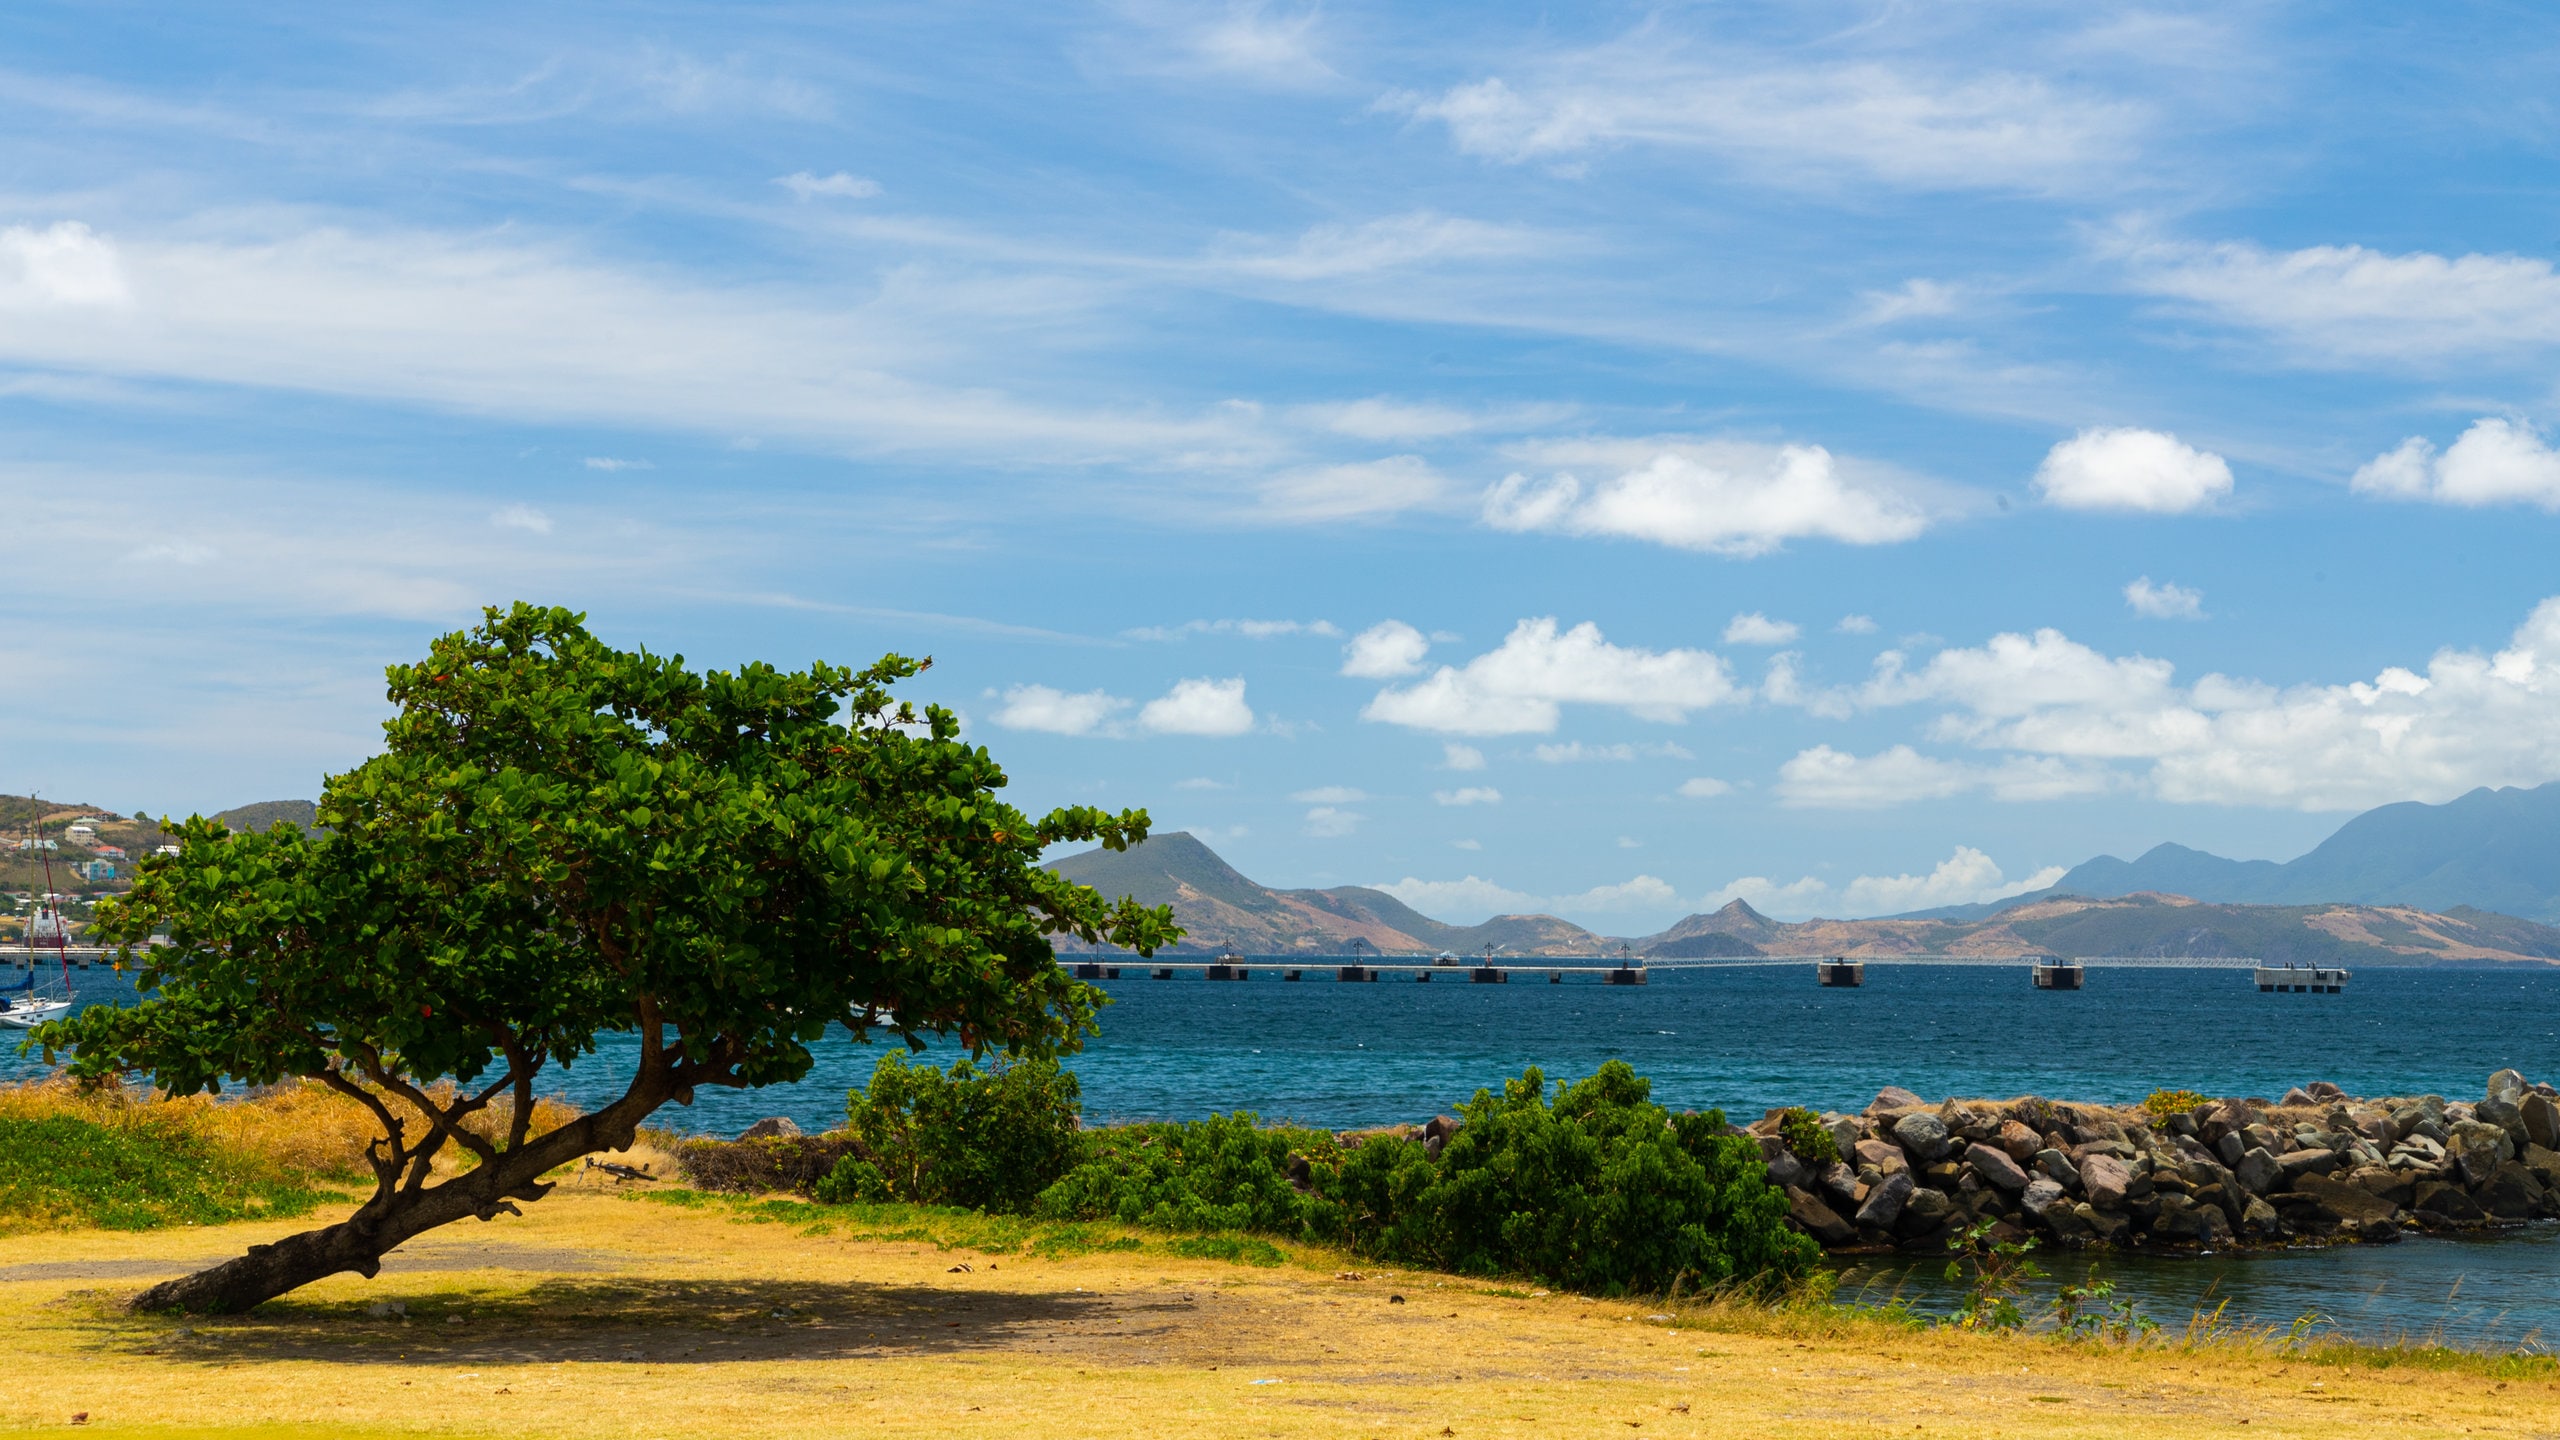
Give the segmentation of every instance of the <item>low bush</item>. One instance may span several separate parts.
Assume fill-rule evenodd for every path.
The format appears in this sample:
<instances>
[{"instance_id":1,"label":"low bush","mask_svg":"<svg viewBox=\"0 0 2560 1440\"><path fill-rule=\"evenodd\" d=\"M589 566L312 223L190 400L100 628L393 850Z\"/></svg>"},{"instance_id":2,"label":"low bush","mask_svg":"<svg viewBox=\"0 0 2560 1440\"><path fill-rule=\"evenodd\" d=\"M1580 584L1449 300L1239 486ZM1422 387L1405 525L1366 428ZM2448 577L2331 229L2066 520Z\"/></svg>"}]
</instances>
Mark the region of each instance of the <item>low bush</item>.
<instances>
[{"instance_id":1,"label":"low bush","mask_svg":"<svg viewBox=\"0 0 2560 1440\"><path fill-rule=\"evenodd\" d=\"M1249 1114L1178 1125L1136 1126L1088 1138L1089 1158L1039 1197L1038 1213L1056 1220L1112 1220L1169 1229L1244 1229L1335 1245L1378 1258L1468 1274L1524 1273L1566 1288L1604 1293L1662 1292L1801 1277L1818 1257L1812 1242L1785 1226L1786 1197L1768 1184L1755 1141L1730 1134L1719 1112L1673 1116L1649 1099L1649 1084L1620 1061L1554 1092L1537 1069L1460 1107L1462 1126L1437 1155L1410 1139L1378 1137L1346 1149L1318 1132L1258 1129Z\"/></svg>"},{"instance_id":2,"label":"low bush","mask_svg":"<svg viewBox=\"0 0 2560 1440\"><path fill-rule=\"evenodd\" d=\"M733 1141L698 1139L675 1142L672 1147L685 1182L702 1190L747 1194L788 1193L814 1194L841 1162L860 1153L853 1139L839 1131L820 1135Z\"/></svg>"},{"instance_id":3,"label":"low bush","mask_svg":"<svg viewBox=\"0 0 2560 1440\"><path fill-rule=\"evenodd\" d=\"M1038 1194L1078 1162L1080 1090L1076 1078L1052 1061L998 1062L986 1069L963 1057L946 1073L931 1066L911 1066L902 1051L883 1055L868 1087L848 1095L849 1135L859 1151L839 1159L818 1190L820 1198L841 1201L893 1198L919 1203L1017 1213L1028 1211Z\"/></svg>"},{"instance_id":4,"label":"low bush","mask_svg":"<svg viewBox=\"0 0 2560 1440\"><path fill-rule=\"evenodd\" d=\"M2141 1108L2150 1117L2149 1124L2154 1131L2165 1130L2173 1116L2193 1111L2197 1107L2208 1103L2208 1097L2192 1090L2178 1089L2163 1089L2152 1092L2144 1101Z\"/></svg>"},{"instance_id":5,"label":"low bush","mask_svg":"<svg viewBox=\"0 0 2560 1440\"><path fill-rule=\"evenodd\" d=\"M1818 1173L1843 1160L1836 1139L1823 1125L1815 1111L1802 1107L1791 1107L1782 1113L1780 1120L1780 1135L1788 1150L1798 1159Z\"/></svg>"}]
</instances>

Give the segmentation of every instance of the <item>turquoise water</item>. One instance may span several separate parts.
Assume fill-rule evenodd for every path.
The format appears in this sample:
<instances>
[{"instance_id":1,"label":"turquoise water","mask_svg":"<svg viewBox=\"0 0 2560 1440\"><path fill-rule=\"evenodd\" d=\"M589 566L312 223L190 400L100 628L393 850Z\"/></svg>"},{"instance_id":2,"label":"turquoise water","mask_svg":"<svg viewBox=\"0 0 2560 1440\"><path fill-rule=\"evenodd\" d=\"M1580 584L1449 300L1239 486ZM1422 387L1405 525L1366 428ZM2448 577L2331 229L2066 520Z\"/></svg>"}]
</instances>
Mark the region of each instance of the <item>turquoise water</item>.
<instances>
[{"instance_id":1,"label":"turquoise water","mask_svg":"<svg viewBox=\"0 0 2560 1440\"><path fill-rule=\"evenodd\" d=\"M2083 992L2035 992L2022 968L1873 965L1862 990L1820 990L1806 965L1654 969L1645 987L1606 987L1585 975L1555 986L1524 970L1508 985L1476 985L1445 971L1429 983L1334 984L1329 965L1294 985L1264 974L1244 983L1134 978L1107 983L1102 1036L1074 1061L1092 1120L1182 1117L1239 1109L1329 1127L1423 1119L1533 1064L1557 1078L1584 1075L1611 1057L1629 1060L1672 1108L1720 1108L1743 1120L1781 1103L1859 1109L1886 1083L1937 1099L1951 1094L2132 1101L2160 1087L2267 1096L2322 1078L2357 1094L2428 1093L2476 1099L2489 1072L2509 1065L2534 1078L2560 1077L2560 971L2364 970L2337 996L2257 994L2245 971L2094 968ZM2281 1326L2309 1311L2358 1336L2439 1335L2456 1343L2500 1348L2560 1336L2560 1234L2539 1226L2501 1240L2425 1240L2324 1252L2180 1259L2110 1258L2100 1268L2165 1323L2228 1299L2230 1319ZM764 1115L788 1115L810 1130L839 1122L847 1089L865 1079L879 1052L838 1038L821 1046L818 1069L803 1083L747 1093L709 1091L658 1118L672 1129L728 1135ZM618 1038L549 1086L590 1105L619 1090L633 1046ZM1897 1261L1850 1271L1851 1288L1943 1304L1936 1264ZM117 976L98 970L78 976L93 999L130 997ZM10 1054L0 1066L23 1076L41 1068ZM2054 1258L2063 1278L2086 1266Z\"/></svg>"}]
</instances>

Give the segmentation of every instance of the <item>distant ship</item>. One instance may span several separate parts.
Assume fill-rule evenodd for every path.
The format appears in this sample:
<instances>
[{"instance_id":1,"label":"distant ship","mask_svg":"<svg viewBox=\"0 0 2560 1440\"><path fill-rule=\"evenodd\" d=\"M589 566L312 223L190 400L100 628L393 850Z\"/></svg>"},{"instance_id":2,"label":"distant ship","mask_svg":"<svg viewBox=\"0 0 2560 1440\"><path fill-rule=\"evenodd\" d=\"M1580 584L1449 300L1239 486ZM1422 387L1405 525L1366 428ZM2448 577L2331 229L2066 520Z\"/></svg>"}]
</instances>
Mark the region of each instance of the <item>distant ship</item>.
<instances>
[{"instance_id":1,"label":"distant ship","mask_svg":"<svg viewBox=\"0 0 2560 1440\"><path fill-rule=\"evenodd\" d=\"M49 852L35 846L43 865L44 882L22 934L27 975L15 985L0 986L0 1026L24 1030L69 1014L75 1003L68 960L69 926L61 911L61 897L53 892ZM47 960L59 971L59 981L46 978Z\"/></svg>"}]
</instances>

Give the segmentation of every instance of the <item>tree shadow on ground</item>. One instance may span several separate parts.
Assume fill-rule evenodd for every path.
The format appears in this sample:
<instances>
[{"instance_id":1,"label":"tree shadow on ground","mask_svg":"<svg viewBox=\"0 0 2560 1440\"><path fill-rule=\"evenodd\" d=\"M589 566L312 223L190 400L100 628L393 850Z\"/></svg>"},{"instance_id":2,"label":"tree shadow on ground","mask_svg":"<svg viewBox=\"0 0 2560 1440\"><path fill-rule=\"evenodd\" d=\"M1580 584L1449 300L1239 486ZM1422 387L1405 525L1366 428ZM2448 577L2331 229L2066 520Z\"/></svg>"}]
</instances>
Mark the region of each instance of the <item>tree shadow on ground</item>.
<instances>
[{"instance_id":1,"label":"tree shadow on ground","mask_svg":"<svg viewBox=\"0 0 2560 1440\"><path fill-rule=\"evenodd\" d=\"M102 1346L172 1359L225 1364L277 1360L416 1366L576 1363L714 1364L751 1361L926 1357L993 1351L1053 1352L1131 1348L1179 1349L1218 1297L1193 1293L1025 1292L834 1281L553 1278L526 1289L453 1287L402 1300L406 1316L371 1313L391 1297L340 1302L271 1301L245 1316L201 1318L130 1317L99 1307L90 1319Z\"/></svg>"}]
</instances>

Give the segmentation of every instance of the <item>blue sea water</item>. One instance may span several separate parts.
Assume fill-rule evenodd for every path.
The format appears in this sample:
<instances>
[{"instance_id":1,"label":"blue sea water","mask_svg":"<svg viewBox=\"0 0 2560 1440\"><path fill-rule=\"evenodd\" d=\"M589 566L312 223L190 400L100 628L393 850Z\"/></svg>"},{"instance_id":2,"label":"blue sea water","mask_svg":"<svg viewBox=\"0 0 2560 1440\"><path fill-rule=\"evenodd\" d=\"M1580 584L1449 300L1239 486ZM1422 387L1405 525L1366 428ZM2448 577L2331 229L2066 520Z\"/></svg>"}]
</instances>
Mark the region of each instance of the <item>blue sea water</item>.
<instances>
[{"instance_id":1,"label":"blue sea water","mask_svg":"<svg viewBox=\"0 0 2560 1440\"><path fill-rule=\"evenodd\" d=\"M1644 987L1605 987L1586 974L1555 984L1524 968L1506 985L1468 984L1462 974L1339 985L1327 965L1295 984L1264 973L1244 983L1149 979L1134 965L1107 983L1101 1034L1073 1062L1093 1121L1191 1117L1236 1110L1332 1128L1422 1119L1533 1065L1562 1080L1622 1058L1652 1080L1656 1099L1676 1109L1719 1107L1740 1121L1783 1103L1857 1110L1889 1083L1924 1094L2134 1102L2157 1087L2267 1096L2322 1078L2362 1095L2431 1093L2477 1099L2490 1071L2511 1066L2536 1079L2560 1078L2560 970L2363 969L2340 995L2258 994L2245 971L2093 967L2083 992L2036 992L2022 967L1874 965L1860 990L1818 989L1809 964L1653 968ZM2427 1239L2346 1251L2187 1259L2111 1258L2102 1269L2164 1320L2230 1299L2229 1318L2281 1326L2309 1311L2361 1336L2440 1334L2454 1342L2502 1347L2560 1336L2560 1235L2540 1226L2497 1241ZM706 1091L656 1122L690 1133L732 1134L759 1116L787 1115L809 1130L841 1122L846 1091L866 1079L880 1052L836 1036L821 1045L818 1066L803 1083L756 1092ZM634 1044L617 1038L545 1087L586 1105L601 1103L626 1081ZM1935 1266L1896 1261L1853 1268L1851 1288L1943 1300ZM120 977L98 969L77 975L89 999L130 1001ZM37 1061L7 1054L0 1074L42 1073Z\"/></svg>"}]
</instances>

